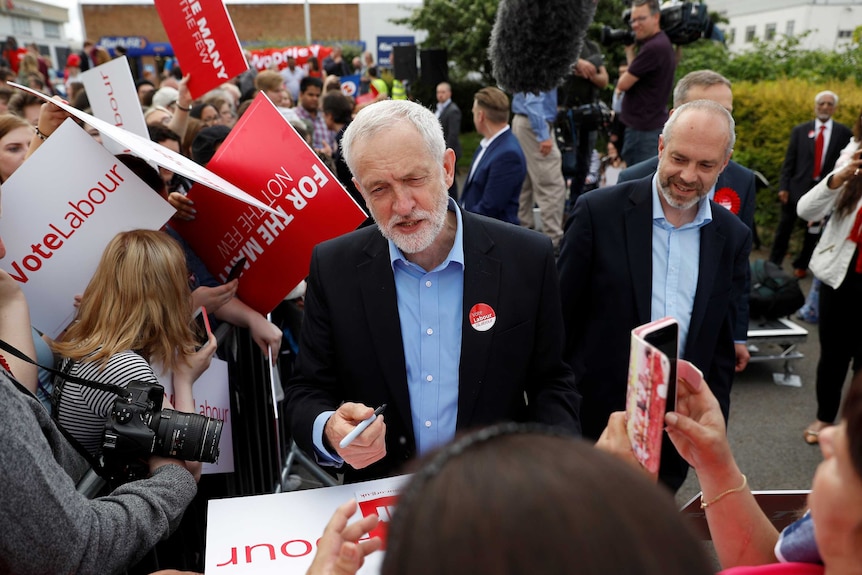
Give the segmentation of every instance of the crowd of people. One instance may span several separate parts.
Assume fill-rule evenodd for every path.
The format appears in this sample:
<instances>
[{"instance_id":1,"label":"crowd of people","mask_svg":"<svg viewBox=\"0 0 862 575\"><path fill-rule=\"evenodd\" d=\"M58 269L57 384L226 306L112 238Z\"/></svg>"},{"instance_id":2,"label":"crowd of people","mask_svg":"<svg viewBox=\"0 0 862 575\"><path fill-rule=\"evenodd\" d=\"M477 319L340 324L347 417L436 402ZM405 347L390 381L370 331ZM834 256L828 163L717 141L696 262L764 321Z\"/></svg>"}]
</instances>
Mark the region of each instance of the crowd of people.
<instances>
[{"instance_id":1,"label":"crowd of people","mask_svg":"<svg viewBox=\"0 0 862 575\"><path fill-rule=\"evenodd\" d=\"M731 83L710 69L693 72L673 83L673 49L660 27L658 1L633 0L630 22L635 38L615 87L623 129L599 157L597 131L612 124L595 100L611 80L597 45L588 45L559 90L509 94L491 85L474 93L470 115L482 139L458 188L461 114L449 82L438 83L433 108L391 95L369 54L348 63L338 46L323 60L246 73L195 99L179 66L135 83L150 140L205 167L258 94L264 94L328 167L368 216L358 229L313 247L289 380L283 382L283 405L292 440L319 465L346 483L412 472L391 525L382 574L567 572L576 564L585 572L710 573L710 562L674 507L672 495L694 468L716 552L726 573L857 573L862 561L862 339L855 328L862 320L862 150L862 118L848 134L831 117L839 98L828 90L814 97L817 120L793 130L780 198L785 208L780 235L800 220L823 229L793 266L818 276L821 331L816 420L805 431L806 442L819 443L824 456L813 483L808 513L781 535L763 515L731 453L726 434L733 378L747 366L749 266L754 230L754 173L731 160L736 137ZM0 355L0 426L9 440L0 449L0 480L10 497L0 508L2 524L20 526L0 534L0 572L122 572L172 531L196 493L200 463L152 455L147 477L109 486L90 499L75 488L89 466L101 464L104 424L115 394L72 381L76 377L122 388L131 380L155 384L162 369L172 372L174 408L194 412L193 385L217 352L214 336L199 346L190 316L203 306L215 320L246 328L267 361L276 364L285 332L237 297L238 279L220 283L170 222L161 229L123 231L109 242L87 287L77 299L74 322L55 340L34 329L20 285L0 269L0 339L63 375L51 374L6 349ZM679 355L705 375L680 377L676 407L666 415L658 481L641 470L626 435L625 410L630 333L633 327L670 315L680 323ZM60 108L9 89L8 110L0 116L0 183L6 181L69 117ZM381 542L363 537L377 524L373 516L350 524L354 502L340 506L320 541L309 575L354 573ZM186 177L122 153L121 160L186 220L197 217ZM91 45L68 59L63 88L71 106L90 109L78 74L105 61L99 47ZM15 48L15 75L0 74L51 94L37 57ZM360 71L375 96L360 104L340 89L339 78ZM855 375L838 418L848 368ZM515 537L528 542L501 550L498 543ZM64 537L43 537L57 521ZM780 560L785 567L754 567Z\"/></svg>"}]
</instances>

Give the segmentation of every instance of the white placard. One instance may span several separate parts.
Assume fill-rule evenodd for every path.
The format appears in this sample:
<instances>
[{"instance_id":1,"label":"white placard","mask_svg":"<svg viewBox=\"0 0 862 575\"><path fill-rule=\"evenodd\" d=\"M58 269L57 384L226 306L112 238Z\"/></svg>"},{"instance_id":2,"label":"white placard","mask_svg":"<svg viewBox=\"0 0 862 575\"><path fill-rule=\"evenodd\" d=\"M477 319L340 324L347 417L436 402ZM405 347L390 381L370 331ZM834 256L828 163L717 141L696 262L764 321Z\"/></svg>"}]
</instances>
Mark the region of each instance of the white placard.
<instances>
[{"instance_id":1,"label":"white placard","mask_svg":"<svg viewBox=\"0 0 862 575\"><path fill-rule=\"evenodd\" d=\"M409 478L409 474L365 482L277 494L209 500L208 505L205 571L206 575L253 575L304 575L312 560L317 549L317 542L337 507L364 492L400 490ZM359 574L370 575L378 574L383 552L377 552L367 556ZM357 511L350 522L360 519L361 514Z\"/></svg>"},{"instance_id":2,"label":"white placard","mask_svg":"<svg viewBox=\"0 0 862 575\"><path fill-rule=\"evenodd\" d=\"M123 56L112 60L81 73L80 77L84 85L88 100L94 116L112 125L149 139L149 135L142 109L127 58ZM123 153L128 148L103 133L104 145L114 154Z\"/></svg>"},{"instance_id":3,"label":"white placard","mask_svg":"<svg viewBox=\"0 0 862 575\"><path fill-rule=\"evenodd\" d=\"M219 458L217 464L203 463L202 474L229 473L234 471L234 460L230 404L228 363L214 356L209 367L195 382L193 388L193 394L195 406L195 413L224 421L219 444ZM170 373L162 373L157 376L164 388L167 400L173 403L173 387ZM154 366L157 373L161 370Z\"/></svg>"},{"instance_id":4,"label":"white placard","mask_svg":"<svg viewBox=\"0 0 862 575\"><path fill-rule=\"evenodd\" d=\"M82 293L92 277L106 245L118 232L136 229L160 229L176 211L169 204L69 118L54 133L2 186L3 237L7 250L6 258L0 259L0 266L19 282L28 302L33 326L55 339L75 316L74 296Z\"/></svg>"},{"instance_id":5,"label":"white placard","mask_svg":"<svg viewBox=\"0 0 862 575\"><path fill-rule=\"evenodd\" d=\"M280 216L279 212L248 194L233 184L196 163L190 159L146 138L120 128L73 107L59 100L55 100L40 92L14 82L7 82L11 86L25 91L56 105L114 140L137 156L202 184L212 189L271 213L276 216Z\"/></svg>"}]
</instances>

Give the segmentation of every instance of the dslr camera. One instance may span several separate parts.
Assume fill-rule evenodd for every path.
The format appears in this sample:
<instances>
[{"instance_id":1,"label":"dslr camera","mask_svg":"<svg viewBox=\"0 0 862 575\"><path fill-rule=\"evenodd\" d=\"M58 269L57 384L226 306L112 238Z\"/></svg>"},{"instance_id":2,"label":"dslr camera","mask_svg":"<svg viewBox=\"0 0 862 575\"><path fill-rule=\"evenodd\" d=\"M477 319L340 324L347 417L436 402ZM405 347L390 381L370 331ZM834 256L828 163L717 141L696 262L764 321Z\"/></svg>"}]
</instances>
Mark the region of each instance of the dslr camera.
<instances>
[{"instance_id":1,"label":"dslr camera","mask_svg":"<svg viewBox=\"0 0 862 575\"><path fill-rule=\"evenodd\" d=\"M149 469L146 459L152 454L185 460L216 463L219 455L219 442L223 426L223 421L197 414L162 408L164 389L161 385L132 380L125 389L126 394L115 400L106 422L101 454L101 463L109 479L116 482L124 482L146 477Z\"/></svg>"},{"instance_id":2,"label":"dslr camera","mask_svg":"<svg viewBox=\"0 0 862 575\"><path fill-rule=\"evenodd\" d=\"M660 8L660 27L668 36L671 42L676 45L684 45L692 43L701 38L705 38L722 42L725 40L723 32L715 26L709 17L706 4L699 2L670 0L663 3ZM635 41L634 33L629 29L614 29L608 26L603 26L600 35L600 42L605 46L611 46L618 43L631 46ZM622 16L627 25L630 21L631 8L627 8Z\"/></svg>"}]
</instances>

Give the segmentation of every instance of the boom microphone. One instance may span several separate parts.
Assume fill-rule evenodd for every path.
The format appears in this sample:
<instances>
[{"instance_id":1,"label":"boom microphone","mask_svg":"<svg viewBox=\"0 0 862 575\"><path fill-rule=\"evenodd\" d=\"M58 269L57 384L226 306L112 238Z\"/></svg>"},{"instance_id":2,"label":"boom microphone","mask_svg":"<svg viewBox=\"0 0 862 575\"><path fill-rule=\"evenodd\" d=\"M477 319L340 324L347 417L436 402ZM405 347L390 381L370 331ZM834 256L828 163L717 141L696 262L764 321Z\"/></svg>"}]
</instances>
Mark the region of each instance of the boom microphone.
<instances>
[{"instance_id":1,"label":"boom microphone","mask_svg":"<svg viewBox=\"0 0 862 575\"><path fill-rule=\"evenodd\" d=\"M597 0L500 0L490 40L489 53L494 78L503 89L512 92L539 92L552 90L559 85L579 56L583 39L595 13Z\"/></svg>"}]
</instances>

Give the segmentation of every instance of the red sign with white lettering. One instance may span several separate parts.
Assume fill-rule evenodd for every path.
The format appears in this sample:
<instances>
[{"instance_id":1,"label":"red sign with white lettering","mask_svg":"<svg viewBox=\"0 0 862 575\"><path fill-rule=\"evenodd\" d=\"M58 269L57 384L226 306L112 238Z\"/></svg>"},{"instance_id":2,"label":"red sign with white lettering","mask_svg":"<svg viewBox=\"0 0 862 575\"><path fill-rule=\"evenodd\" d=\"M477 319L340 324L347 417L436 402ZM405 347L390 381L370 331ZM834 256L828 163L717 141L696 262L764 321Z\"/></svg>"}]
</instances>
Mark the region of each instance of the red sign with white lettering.
<instances>
[{"instance_id":1,"label":"red sign with white lettering","mask_svg":"<svg viewBox=\"0 0 862 575\"><path fill-rule=\"evenodd\" d=\"M233 263L243 257L247 258L246 269L239 281L238 294L244 302L263 314L270 312L308 273L312 249L318 243L356 229L366 218L365 214L314 152L263 93L259 93L207 165L208 169L280 213L280 217L197 184L188 192L196 210L195 220L188 222L171 221L171 225L182 235L217 278L224 281Z\"/></svg>"},{"instance_id":2,"label":"red sign with white lettering","mask_svg":"<svg viewBox=\"0 0 862 575\"><path fill-rule=\"evenodd\" d=\"M159 16L184 74L191 74L189 89L193 98L197 98L233 78L249 68L232 22L222 0L154 0Z\"/></svg>"}]
</instances>

